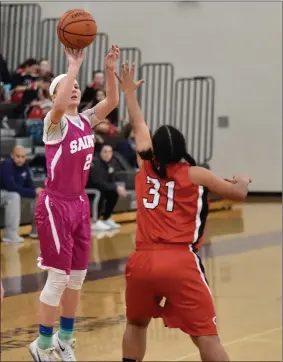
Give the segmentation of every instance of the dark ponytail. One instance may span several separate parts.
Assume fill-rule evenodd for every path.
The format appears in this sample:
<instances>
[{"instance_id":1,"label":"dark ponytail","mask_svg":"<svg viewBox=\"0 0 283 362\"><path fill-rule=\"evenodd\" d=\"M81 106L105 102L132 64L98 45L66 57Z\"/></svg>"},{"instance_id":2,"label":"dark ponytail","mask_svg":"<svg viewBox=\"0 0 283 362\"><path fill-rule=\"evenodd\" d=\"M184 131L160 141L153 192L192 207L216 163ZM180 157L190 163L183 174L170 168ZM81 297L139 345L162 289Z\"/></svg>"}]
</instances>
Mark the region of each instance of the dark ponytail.
<instances>
[{"instance_id":1,"label":"dark ponytail","mask_svg":"<svg viewBox=\"0 0 283 362\"><path fill-rule=\"evenodd\" d=\"M187 152L187 148L186 144L185 139L181 132L174 127L165 125L160 127L155 133L152 139L153 151L153 156L151 160L152 167L155 173L161 178L167 178L167 165L177 163L184 159L191 165L194 166L196 165L196 161ZM146 159L145 157L142 159Z\"/></svg>"},{"instance_id":2,"label":"dark ponytail","mask_svg":"<svg viewBox=\"0 0 283 362\"><path fill-rule=\"evenodd\" d=\"M186 153L183 157L191 166L196 166L196 162L192 156L190 154Z\"/></svg>"},{"instance_id":3,"label":"dark ponytail","mask_svg":"<svg viewBox=\"0 0 283 362\"><path fill-rule=\"evenodd\" d=\"M151 164L154 171L160 178L166 178L167 176L167 172L166 163L164 163L164 161L159 162L159 166L156 166L156 164L152 158L151 160Z\"/></svg>"}]
</instances>

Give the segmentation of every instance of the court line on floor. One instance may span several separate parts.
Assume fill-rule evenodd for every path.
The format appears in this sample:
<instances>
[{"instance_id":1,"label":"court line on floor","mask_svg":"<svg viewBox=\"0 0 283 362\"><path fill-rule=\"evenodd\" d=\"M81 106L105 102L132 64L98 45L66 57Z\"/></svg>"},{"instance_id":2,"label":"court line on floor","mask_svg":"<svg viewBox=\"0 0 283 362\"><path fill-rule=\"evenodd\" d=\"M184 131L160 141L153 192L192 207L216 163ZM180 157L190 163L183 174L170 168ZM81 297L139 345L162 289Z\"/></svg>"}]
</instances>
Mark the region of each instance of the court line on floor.
<instances>
[{"instance_id":1,"label":"court line on floor","mask_svg":"<svg viewBox=\"0 0 283 362\"><path fill-rule=\"evenodd\" d=\"M232 345L249 340L249 339L254 338L260 337L277 331L282 330L282 326L273 329L267 330L260 332L248 335L245 336L225 343L222 345L225 347ZM195 352L183 356L179 358L174 360L175 362L179 361L183 361L187 358L199 355L199 352Z\"/></svg>"},{"instance_id":2,"label":"court line on floor","mask_svg":"<svg viewBox=\"0 0 283 362\"><path fill-rule=\"evenodd\" d=\"M265 339L257 338L259 339L255 338L250 338L249 341L257 343L274 343L276 344L281 343L283 342L279 340L269 339Z\"/></svg>"}]
</instances>

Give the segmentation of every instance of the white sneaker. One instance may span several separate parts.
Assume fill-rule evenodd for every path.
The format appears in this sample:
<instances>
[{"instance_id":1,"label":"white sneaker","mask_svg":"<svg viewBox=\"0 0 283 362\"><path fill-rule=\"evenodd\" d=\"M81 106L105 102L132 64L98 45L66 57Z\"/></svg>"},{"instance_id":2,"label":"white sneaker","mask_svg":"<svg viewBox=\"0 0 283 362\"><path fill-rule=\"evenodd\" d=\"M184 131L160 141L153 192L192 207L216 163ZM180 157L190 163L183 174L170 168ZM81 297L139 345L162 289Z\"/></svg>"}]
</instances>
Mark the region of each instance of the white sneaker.
<instances>
[{"instance_id":1,"label":"white sneaker","mask_svg":"<svg viewBox=\"0 0 283 362\"><path fill-rule=\"evenodd\" d=\"M13 235L3 236L2 241L5 243L15 244L16 243L20 243L24 242L24 238L23 238L17 234L15 234Z\"/></svg>"},{"instance_id":2,"label":"white sneaker","mask_svg":"<svg viewBox=\"0 0 283 362\"><path fill-rule=\"evenodd\" d=\"M58 333L60 332L57 332L53 337L53 343L57 353L60 355L62 361L76 361L75 354L74 355L75 345L75 339L72 339L68 341L64 341L60 339L59 338Z\"/></svg>"},{"instance_id":3,"label":"white sneaker","mask_svg":"<svg viewBox=\"0 0 283 362\"><path fill-rule=\"evenodd\" d=\"M38 239L38 235L37 232L33 232L29 234L29 237L32 239Z\"/></svg>"},{"instance_id":4,"label":"white sneaker","mask_svg":"<svg viewBox=\"0 0 283 362\"><path fill-rule=\"evenodd\" d=\"M60 361L60 358L55 349L55 347L50 348L45 350L40 349L37 344L38 338L36 340L32 342L29 346L29 351L34 360L34 361L39 362L43 362L43 361L47 362L52 361Z\"/></svg>"},{"instance_id":5,"label":"white sneaker","mask_svg":"<svg viewBox=\"0 0 283 362\"><path fill-rule=\"evenodd\" d=\"M91 229L94 231L106 231L110 230L110 227L103 222L102 220L98 220L95 224L92 225Z\"/></svg>"},{"instance_id":6,"label":"white sneaker","mask_svg":"<svg viewBox=\"0 0 283 362\"><path fill-rule=\"evenodd\" d=\"M110 227L108 228L114 229L118 229L120 228L120 224L119 224L115 222L111 219L110 218L106 220L104 220L104 223L108 226Z\"/></svg>"}]
</instances>

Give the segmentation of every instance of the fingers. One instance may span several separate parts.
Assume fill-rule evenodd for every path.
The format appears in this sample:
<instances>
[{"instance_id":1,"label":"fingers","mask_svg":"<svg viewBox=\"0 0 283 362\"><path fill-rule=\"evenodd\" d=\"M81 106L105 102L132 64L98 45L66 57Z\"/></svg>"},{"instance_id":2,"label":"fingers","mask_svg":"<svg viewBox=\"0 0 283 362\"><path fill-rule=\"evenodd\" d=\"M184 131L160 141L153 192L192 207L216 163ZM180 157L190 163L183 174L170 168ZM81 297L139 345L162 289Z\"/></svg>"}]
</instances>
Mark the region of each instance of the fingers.
<instances>
[{"instance_id":1,"label":"fingers","mask_svg":"<svg viewBox=\"0 0 283 362\"><path fill-rule=\"evenodd\" d=\"M125 83L129 84L133 84L135 89L141 86L141 85L146 82L143 79L136 81L133 80L135 69L135 64L131 64L133 65L130 67L128 61L126 63L122 63L121 66L121 76L120 78L116 72L115 71L115 75L118 80L119 80L120 84Z\"/></svg>"},{"instance_id":2,"label":"fingers","mask_svg":"<svg viewBox=\"0 0 283 362\"><path fill-rule=\"evenodd\" d=\"M84 55L84 49L79 49L78 52L78 57L83 57Z\"/></svg>"},{"instance_id":3,"label":"fingers","mask_svg":"<svg viewBox=\"0 0 283 362\"><path fill-rule=\"evenodd\" d=\"M64 51L67 56L71 53L70 52L69 48L65 47L64 50Z\"/></svg>"},{"instance_id":4,"label":"fingers","mask_svg":"<svg viewBox=\"0 0 283 362\"><path fill-rule=\"evenodd\" d=\"M68 56L72 56L76 58L82 57L84 54L84 49L74 49L65 47L64 50L65 54Z\"/></svg>"},{"instance_id":5,"label":"fingers","mask_svg":"<svg viewBox=\"0 0 283 362\"><path fill-rule=\"evenodd\" d=\"M232 179L228 178L224 178L224 181L228 182L233 184L234 183L236 182Z\"/></svg>"},{"instance_id":6,"label":"fingers","mask_svg":"<svg viewBox=\"0 0 283 362\"><path fill-rule=\"evenodd\" d=\"M121 69L123 77L127 76L129 73L129 67L128 60L127 62L122 64L121 67Z\"/></svg>"},{"instance_id":7,"label":"fingers","mask_svg":"<svg viewBox=\"0 0 283 362\"><path fill-rule=\"evenodd\" d=\"M141 84L145 83L145 81L144 80L140 80L136 82L138 88Z\"/></svg>"},{"instance_id":8,"label":"fingers","mask_svg":"<svg viewBox=\"0 0 283 362\"><path fill-rule=\"evenodd\" d=\"M108 59L112 57L115 57L113 58L118 59L120 55L120 48L116 45L112 45L111 49L109 50L107 55L106 58L108 58Z\"/></svg>"},{"instance_id":9,"label":"fingers","mask_svg":"<svg viewBox=\"0 0 283 362\"><path fill-rule=\"evenodd\" d=\"M112 50L113 54L117 57L115 58L118 58L120 54L120 49L118 45L112 45Z\"/></svg>"},{"instance_id":10,"label":"fingers","mask_svg":"<svg viewBox=\"0 0 283 362\"><path fill-rule=\"evenodd\" d=\"M127 75L129 72L129 67L128 60L125 65L125 71Z\"/></svg>"}]
</instances>

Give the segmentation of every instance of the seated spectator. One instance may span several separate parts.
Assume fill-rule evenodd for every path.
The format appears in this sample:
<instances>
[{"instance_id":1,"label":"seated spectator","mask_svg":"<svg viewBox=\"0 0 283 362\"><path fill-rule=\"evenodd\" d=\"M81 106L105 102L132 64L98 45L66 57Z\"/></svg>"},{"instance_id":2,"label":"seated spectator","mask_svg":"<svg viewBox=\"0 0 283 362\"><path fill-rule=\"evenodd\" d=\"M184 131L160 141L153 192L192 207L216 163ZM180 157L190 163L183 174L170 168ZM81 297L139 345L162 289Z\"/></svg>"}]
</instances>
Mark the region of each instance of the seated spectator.
<instances>
[{"instance_id":1,"label":"seated spectator","mask_svg":"<svg viewBox=\"0 0 283 362\"><path fill-rule=\"evenodd\" d=\"M39 77L43 77L51 75L52 79L54 76L51 72L51 67L49 61L45 59L41 59L39 62Z\"/></svg>"},{"instance_id":2,"label":"seated spectator","mask_svg":"<svg viewBox=\"0 0 283 362\"><path fill-rule=\"evenodd\" d=\"M21 206L20 205L20 195L16 192L10 192L1 189L1 193L0 195L1 199L0 201L0 205L5 207L5 222L4 220L5 225L4 227L2 241L6 243L19 243L25 241L18 233L18 229L20 225Z\"/></svg>"},{"instance_id":3,"label":"seated spectator","mask_svg":"<svg viewBox=\"0 0 283 362\"><path fill-rule=\"evenodd\" d=\"M7 64L5 60L2 55L1 53L0 56L0 82L4 84L8 84L11 83L11 76L7 66Z\"/></svg>"},{"instance_id":4,"label":"seated spectator","mask_svg":"<svg viewBox=\"0 0 283 362\"><path fill-rule=\"evenodd\" d=\"M120 139L115 146L115 151L119 152L127 161L131 167L132 166L134 168L138 168L137 162L136 149L135 141L132 130L130 124L127 124L124 129L124 139Z\"/></svg>"},{"instance_id":5,"label":"seated spectator","mask_svg":"<svg viewBox=\"0 0 283 362\"><path fill-rule=\"evenodd\" d=\"M7 64L2 55L1 53L0 56L0 83L2 86L0 90L0 103L4 101L7 102L11 101L10 100L10 91L6 92L5 93L5 88L9 90L10 90L11 84L11 76L7 66Z\"/></svg>"},{"instance_id":6,"label":"seated spectator","mask_svg":"<svg viewBox=\"0 0 283 362\"><path fill-rule=\"evenodd\" d=\"M96 231L104 231L121 227L120 225L114 222L111 217L119 196L126 197L128 193L124 187L119 185L115 181L115 175L114 168L112 164L113 150L111 146L104 144L100 152L99 157L94 159L90 172L87 188L99 190L101 194L98 209L98 216L102 218L102 220L97 220L92 228ZM90 202L92 200L90 195Z\"/></svg>"},{"instance_id":7,"label":"seated spectator","mask_svg":"<svg viewBox=\"0 0 283 362\"><path fill-rule=\"evenodd\" d=\"M24 112L27 114L27 118L30 119L38 119L43 120L46 114L51 110L53 102L51 100L49 94L49 89L52 79L51 75L52 74L48 73L46 75L42 77L37 90L31 103L27 102L23 102L27 104L27 110ZM24 94L23 101L24 101L25 96Z\"/></svg>"},{"instance_id":8,"label":"seated spectator","mask_svg":"<svg viewBox=\"0 0 283 362\"><path fill-rule=\"evenodd\" d=\"M32 58L27 60L19 66L18 70L12 75L12 90L13 92L11 98L12 103L21 104L22 98L25 92L29 92L31 93L35 92L38 87L38 64L36 60Z\"/></svg>"},{"instance_id":9,"label":"seated spectator","mask_svg":"<svg viewBox=\"0 0 283 362\"><path fill-rule=\"evenodd\" d=\"M42 190L41 188L35 188L32 181L29 167L26 161L26 152L23 146L15 146L12 152L11 157L2 162L1 167L0 181L1 187L1 193L6 191L7 194L15 193L21 196L13 200L15 204L14 206L13 217L20 222L20 197L28 198L32 199L31 206L31 213L33 216L36 198ZM37 238L37 234L36 227L33 220L32 226L32 230L30 236L32 238ZM11 241L14 240L7 238Z\"/></svg>"},{"instance_id":10,"label":"seated spectator","mask_svg":"<svg viewBox=\"0 0 283 362\"><path fill-rule=\"evenodd\" d=\"M81 106L85 106L91 102L96 102L94 105L96 105L97 102L95 94L96 90L100 89L104 90L105 84L105 76L103 71L98 70L93 72L93 78L91 83L87 85L82 95L81 102Z\"/></svg>"},{"instance_id":11,"label":"seated spectator","mask_svg":"<svg viewBox=\"0 0 283 362\"><path fill-rule=\"evenodd\" d=\"M111 124L117 127L119 122L117 121L119 121L118 116L119 118L119 111L117 106L112 112L108 114L107 119L108 120L109 120ZM98 103L104 99L105 99L106 95L105 91L102 89L97 89L95 95L95 102ZM92 107L94 106L93 104Z\"/></svg>"},{"instance_id":12,"label":"seated spectator","mask_svg":"<svg viewBox=\"0 0 283 362\"><path fill-rule=\"evenodd\" d=\"M94 89L93 92L93 98L87 103L81 102L80 109L81 112L87 109L92 108L98 103L104 99L105 99L106 95L105 91L102 89ZM107 119L108 122L117 127L118 125L118 120L119 114L117 106L112 112L108 114Z\"/></svg>"},{"instance_id":13,"label":"seated spectator","mask_svg":"<svg viewBox=\"0 0 283 362\"><path fill-rule=\"evenodd\" d=\"M43 76L38 88L36 97L31 103L26 105L26 109L24 112L26 116L26 135L32 138L34 145L39 146L44 144L42 140L43 138L43 120L46 115L51 109L53 104L49 96L49 92L48 90L51 83L51 78L49 74ZM24 104L25 94L23 98L23 102Z\"/></svg>"}]
</instances>

